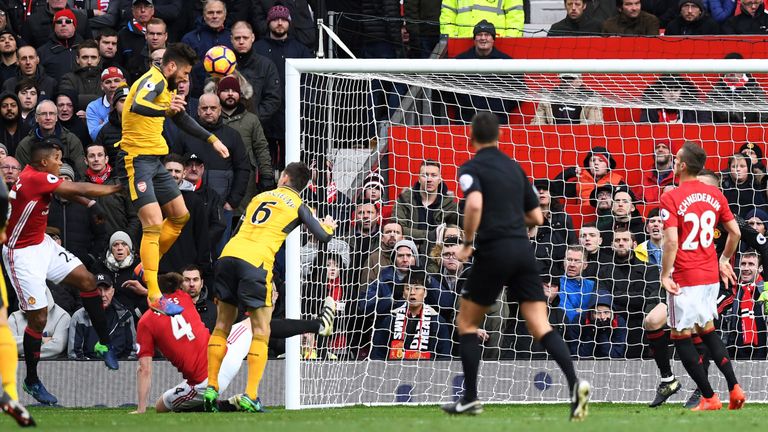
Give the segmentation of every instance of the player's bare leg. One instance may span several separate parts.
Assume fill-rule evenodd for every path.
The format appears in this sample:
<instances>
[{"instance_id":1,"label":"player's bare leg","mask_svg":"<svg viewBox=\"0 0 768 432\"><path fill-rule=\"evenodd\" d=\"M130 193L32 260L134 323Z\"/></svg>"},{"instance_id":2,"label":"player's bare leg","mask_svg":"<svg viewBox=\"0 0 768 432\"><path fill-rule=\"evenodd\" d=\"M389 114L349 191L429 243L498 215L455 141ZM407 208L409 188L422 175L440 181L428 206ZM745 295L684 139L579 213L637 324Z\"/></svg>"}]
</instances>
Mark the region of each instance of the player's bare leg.
<instances>
[{"instance_id":1,"label":"player's bare leg","mask_svg":"<svg viewBox=\"0 0 768 432\"><path fill-rule=\"evenodd\" d=\"M704 344L708 349L712 357L713 362L718 368L726 379L729 390L729 409L734 410L741 409L746 399L744 393L739 384L734 372L733 367L724 344L715 331L712 320L704 326L696 326L696 331Z\"/></svg>"},{"instance_id":2,"label":"player's bare leg","mask_svg":"<svg viewBox=\"0 0 768 432\"><path fill-rule=\"evenodd\" d=\"M686 329L680 331L673 329L671 333L671 337L675 345L680 359L689 375L697 385L702 394L702 398L698 406L692 409L697 411L704 410L716 410L722 407L719 397L715 394L703 369L699 361L699 356L691 338L691 329Z\"/></svg>"},{"instance_id":3,"label":"player's bare leg","mask_svg":"<svg viewBox=\"0 0 768 432\"><path fill-rule=\"evenodd\" d=\"M99 342L94 347L94 351L102 357L107 367L111 370L115 370L119 369L118 359L111 348L111 340L100 292L97 287L94 275L86 269L84 265L80 265L70 272L62 282L78 288L83 306L88 315L99 338Z\"/></svg>"},{"instance_id":4,"label":"player's bare leg","mask_svg":"<svg viewBox=\"0 0 768 432\"><path fill-rule=\"evenodd\" d=\"M667 320L668 309L665 303L659 303L646 315L643 324L648 342L651 348L653 357L661 376L661 381L657 388L655 397L648 407L658 407L681 389L681 385L672 372L671 364L668 347L670 342L669 333L665 328Z\"/></svg>"},{"instance_id":5,"label":"player's bare leg","mask_svg":"<svg viewBox=\"0 0 768 432\"><path fill-rule=\"evenodd\" d=\"M0 409L15 419L19 425L23 427L36 425L34 420L24 406L18 402L18 397L16 377L18 358L16 343L8 325L7 310L4 306L0 308L0 377L2 381L3 392L0 396Z\"/></svg>"},{"instance_id":6,"label":"player's bare leg","mask_svg":"<svg viewBox=\"0 0 768 432\"><path fill-rule=\"evenodd\" d=\"M238 313L237 306L219 300L217 307L217 319L215 327L210 337L208 345L208 386L204 395L204 411L210 412L214 412L218 410L217 403L219 389L218 378L222 363L227 351L227 339Z\"/></svg>"},{"instance_id":7,"label":"player's bare leg","mask_svg":"<svg viewBox=\"0 0 768 432\"><path fill-rule=\"evenodd\" d=\"M253 334L252 339L247 357L248 369L246 391L239 401L240 409L249 412L263 412L264 410L258 394L258 388L267 364L268 356L268 345L270 334L270 323L273 311L273 307L264 307L256 309L249 309L250 315L251 326Z\"/></svg>"},{"instance_id":8,"label":"player's bare leg","mask_svg":"<svg viewBox=\"0 0 768 432\"><path fill-rule=\"evenodd\" d=\"M588 414L588 406L591 390L590 384L586 381L577 378L574 366L570 356L570 352L562 338L551 326L548 319L547 304L543 301L525 301L520 303L520 311L526 322L529 332L535 340L542 344L547 352L556 362L566 377L571 393L571 420L578 421L583 420Z\"/></svg>"},{"instance_id":9,"label":"player's bare leg","mask_svg":"<svg viewBox=\"0 0 768 432\"><path fill-rule=\"evenodd\" d=\"M23 350L25 359L26 371L26 377L23 383L23 389L40 403L47 405L54 405L58 403L58 399L47 390L42 383L38 375L38 365L42 342L42 334L47 323L47 307L36 310L30 310L25 312L28 323L23 336Z\"/></svg>"},{"instance_id":10,"label":"player's bare leg","mask_svg":"<svg viewBox=\"0 0 768 432\"><path fill-rule=\"evenodd\" d=\"M464 394L458 401L441 406L443 410L450 414L468 414L475 415L483 412L483 408L477 396L477 380L482 349L477 336L477 331L489 308L478 304L465 298L460 298L459 312L456 318L457 329L459 334L459 346L464 376Z\"/></svg>"},{"instance_id":11,"label":"player's bare leg","mask_svg":"<svg viewBox=\"0 0 768 432\"><path fill-rule=\"evenodd\" d=\"M182 307L167 301L160 291L157 279L162 247L167 251L178 236L175 230L181 231L178 225L182 227L188 218L188 212L180 195L173 200L165 204L162 210L158 203L154 202L146 204L138 210L138 216L142 225L142 238L140 248L140 256L144 273L144 280L147 285L149 306L156 311L168 315L176 315L183 311ZM163 209L166 209L173 218L173 223L163 221ZM181 216L186 215L186 220Z\"/></svg>"}]
</instances>

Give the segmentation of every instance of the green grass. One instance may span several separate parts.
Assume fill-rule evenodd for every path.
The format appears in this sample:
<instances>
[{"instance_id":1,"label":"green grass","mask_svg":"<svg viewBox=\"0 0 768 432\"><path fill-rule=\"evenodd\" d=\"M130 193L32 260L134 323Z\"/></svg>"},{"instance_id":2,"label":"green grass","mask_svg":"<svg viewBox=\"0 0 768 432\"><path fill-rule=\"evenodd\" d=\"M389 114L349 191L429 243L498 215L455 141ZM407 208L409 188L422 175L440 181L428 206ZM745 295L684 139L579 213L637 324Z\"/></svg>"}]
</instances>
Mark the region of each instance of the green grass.
<instances>
[{"instance_id":1,"label":"green grass","mask_svg":"<svg viewBox=\"0 0 768 432\"><path fill-rule=\"evenodd\" d=\"M584 423L571 423L567 421L568 407L563 404L551 405L488 405L484 414L476 417L448 417L435 406L415 407L360 407L295 411L274 409L265 414L220 413L158 414L152 412L142 415L130 415L128 409L90 409L30 408L40 431L71 431L132 432L142 431L185 432L273 431L282 432L363 431L412 432L485 431L489 432L520 431L660 432L665 431L720 432L724 431L739 432L765 429L761 418L768 406L748 403L743 410L699 413L688 412L677 405L666 405L656 409L650 409L642 405L614 404L592 404L589 417ZM0 416L0 431L12 430L12 419Z\"/></svg>"}]
</instances>

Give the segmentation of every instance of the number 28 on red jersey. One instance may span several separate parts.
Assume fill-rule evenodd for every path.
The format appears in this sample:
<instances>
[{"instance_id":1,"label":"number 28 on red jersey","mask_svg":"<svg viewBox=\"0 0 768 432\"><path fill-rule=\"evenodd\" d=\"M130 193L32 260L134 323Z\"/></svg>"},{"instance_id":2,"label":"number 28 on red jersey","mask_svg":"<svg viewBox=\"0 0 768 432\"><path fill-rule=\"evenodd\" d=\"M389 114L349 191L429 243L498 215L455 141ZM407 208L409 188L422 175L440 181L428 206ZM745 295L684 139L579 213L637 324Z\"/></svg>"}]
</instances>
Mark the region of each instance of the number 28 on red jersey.
<instances>
[{"instance_id":1,"label":"number 28 on red jersey","mask_svg":"<svg viewBox=\"0 0 768 432\"><path fill-rule=\"evenodd\" d=\"M673 279L683 287L718 283L719 275L714 241L720 234L716 228L719 224L735 219L728 206L728 202L720 190L715 187L696 181L685 181L677 188L662 195L660 213L665 229L676 228L678 235L678 249L674 265Z\"/></svg>"}]
</instances>

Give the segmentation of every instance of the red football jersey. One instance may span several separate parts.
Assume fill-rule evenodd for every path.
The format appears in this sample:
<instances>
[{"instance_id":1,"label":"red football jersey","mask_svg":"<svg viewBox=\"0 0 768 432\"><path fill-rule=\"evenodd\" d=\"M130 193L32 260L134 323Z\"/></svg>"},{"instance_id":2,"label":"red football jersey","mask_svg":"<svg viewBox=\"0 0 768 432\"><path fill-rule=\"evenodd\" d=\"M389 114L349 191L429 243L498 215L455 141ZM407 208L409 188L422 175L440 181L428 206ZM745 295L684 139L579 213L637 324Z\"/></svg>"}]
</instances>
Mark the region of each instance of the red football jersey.
<instances>
[{"instance_id":1,"label":"red football jersey","mask_svg":"<svg viewBox=\"0 0 768 432\"><path fill-rule=\"evenodd\" d=\"M146 311L139 321L137 331L138 357L153 357L156 348L175 366L190 385L195 385L207 379L207 348L210 335L208 330L202 322L190 296L178 289L175 293L165 296L170 300L184 307L184 311L180 314L172 317L160 314L151 310Z\"/></svg>"},{"instance_id":2,"label":"red football jersey","mask_svg":"<svg viewBox=\"0 0 768 432\"><path fill-rule=\"evenodd\" d=\"M52 193L63 181L57 176L37 170L28 164L20 174L18 179L12 188L9 194L11 209L7 230L8 236L6 244L11 248L21 248L43 243Z\"/></svg>"},{"instance_id":3,"label":"red football jersey","mask_svg":"<svg viewBox=\"0 0 768 432\"><path fill-rule=\"evenodd\" d=\"M719 272L714 242L717 224L733 220L734 216L729 208L727 200L718 188L696 181L685 181L677 188L662 195L660 215L664 223L664 228L677 228L679 247L674 264L672 279L682 287L719 283Z\"/></svg>"}]
</instances>

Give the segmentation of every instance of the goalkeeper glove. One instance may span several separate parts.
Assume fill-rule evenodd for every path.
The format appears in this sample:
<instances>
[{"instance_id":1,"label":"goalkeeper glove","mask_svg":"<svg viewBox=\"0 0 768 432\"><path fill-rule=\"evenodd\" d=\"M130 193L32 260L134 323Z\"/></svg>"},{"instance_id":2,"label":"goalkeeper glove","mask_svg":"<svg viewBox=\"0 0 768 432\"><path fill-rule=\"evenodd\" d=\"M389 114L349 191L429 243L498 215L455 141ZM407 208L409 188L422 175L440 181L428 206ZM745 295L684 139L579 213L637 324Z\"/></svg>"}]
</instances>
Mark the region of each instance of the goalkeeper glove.
<instances>
[{"instance_id":1,"label":"goalkeeper glove","mask_svg":"<svg viewBox=\"0 0 768 432\"><path fill-rule=\"evenodd\" d=\"M763 291L756 301L761 302L762 302L763 306L764 313L768 315L768 282L765 282Z\"/></svg>"}]
</instances>

